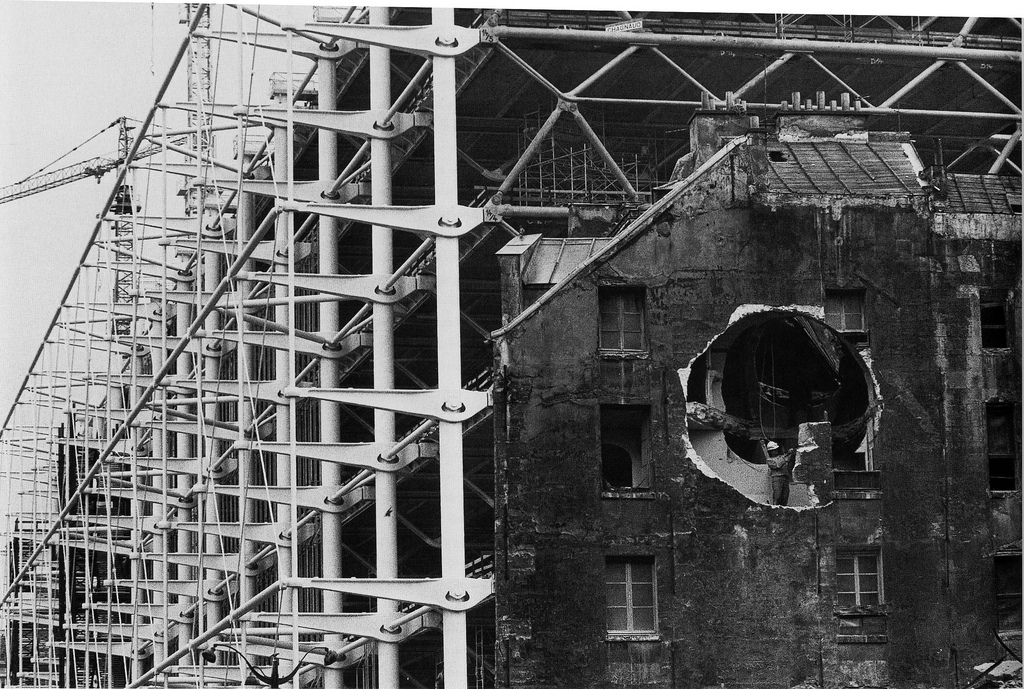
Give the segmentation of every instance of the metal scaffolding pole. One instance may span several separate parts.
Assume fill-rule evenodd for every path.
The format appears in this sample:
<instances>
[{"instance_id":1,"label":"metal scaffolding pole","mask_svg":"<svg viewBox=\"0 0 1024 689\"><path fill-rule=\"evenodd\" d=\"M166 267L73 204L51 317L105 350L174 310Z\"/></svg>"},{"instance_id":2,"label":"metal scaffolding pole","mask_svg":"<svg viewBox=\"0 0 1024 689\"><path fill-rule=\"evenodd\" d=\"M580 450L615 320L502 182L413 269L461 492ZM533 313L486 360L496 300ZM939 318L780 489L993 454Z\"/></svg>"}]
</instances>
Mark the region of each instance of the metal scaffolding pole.
<instances>
[{"instance_id":1,"label":"metal scaffolding pole","mask_svg":"<svg viewBox=\"0 0 1024 689\"><path fill-rule=\"evenodd\" d=\"M439 427L442 548L441 552L442 578L462 580L465 576L465 550L462 422L442 420ZM459 273L459 239L454 237L438 237L436 244L438 364L438 386L442 391L462 390ZM458 206L458 194L456 120L456 85L455 58L435 55L433 59L434 93L434 154L435 204L442 209ZM465 611L445 610L443 614L443 645L445 689L467 689L467 624ZM432 16L439 46L454 42L454 9L433 8ZM462 403L455 399L456 407Z\"/></svg>"},{"instance_id":2,"label":"metal scaffolding pole","mask_svg":"<svg viewBox=\"0 0 1024 689\"><path fill-rule=\"evenodd\" d=\"M613 32L589 30L501 26L480 29L485 39L514 39L574 43L657 46L688 48L707 48L718 50L797 52L805 53L857 55L943 60L961 60L985 62L1021 62L1021 51L1009 51L961 48L952 46L921 46L898 44L860 43L799 39L775 39L687 34Z\"/></svg>"},{"instance_id":3,"label":"metal scaffolding pole","mask_svg":"<svg viewBox=\"0 0 1024 689\"><path fill-rule=\"evenodd\" d=\"M325 513L323 517L323 573L325 577L338 578L342 577L342 533L343 523L339 514ZM339 271L338 220L326 216L319 218L319 271L321 275L336 275ZM318 132L319 177L325 188L333 184L338 174L338 133L322 127ZM318 110L331 112L337 107L338 95L334 60L322 58L318 60ZM320 400L320 440L324 443L338 443L341 438L341 405ZM340 328L339 302L325 301L319 305L320 333L324 338L333 337ZM338 386L340 378L340 364L336 359L322 358L319 365L320 383L322 387L333 388ZM321 462L322 485L337 487L344 483L344 466L334 462ZM343 594L332 591L323 591L324 611L340 613L343 609ZM324 689L344 689L342 670L334 668L324 668ZM327 646L339 646L344 643L341 635L325 635Z\"/></svg>"},{"instance_id":4,"label":"metal scaffolding pole","mask_svg":"<svg viewBox=\"0 0 1024 689\"><path fill-rule=\"evenodd\" d=\"M279 193L285 193L284 187L290 183L292 162L289 158L290 153L289 130L277 127L274 137L274 180L281 189ZM287 254L291 261L291 230L293 213L282 213L277 219L274 238L274 250L276 260ZM275 439L278 443L291 441L293 401L283 398L276 404ZM277 550L277 569L279 578L293 576L293 560L295 556L296 533L290 539L282 540ZM292 308L286 303L291 294L286 281L274 287L274 296L283 302L274 308L274 319L277 323L292 327ZM277 453L275 486L293 486L296 478L292 473L293 457L287 453ZM275 353L275 381L279 382L292 380L291 363L293 346ZM293 506L289 500L277 503L275 520L278 533L285 533L292 525ZM294 596L289 593L279 596L279 612L283 615L293 612ZM278 260L274 262L273 271L287 277L289 265Z\"/></svg>"},{"instance_id":5,"label":"metal scaffolding pole","mask_svg":"<svg viewBox=\"0 0 1024 689\"><path fill-rule=\"evenodd\" d=\"M376 575L382 579L395 579L399 577L397 529L398 518L397 493L397 478L393 471L377 471L375 481ZM392 305L376 302L372 306L373 332L373 382L376 390L394 389L394 314ZM391 50L373 46L370 50L370 109L376 115L384 116L391 105ZM375 138L371 140L371 203L380 207L392 204L391 159L391 142L385 139ZM390 276L394 268L393 236L390 228L374 225L372 229L372 273L381 276ZM377 646L379 689L399 689L399 669L398 644L381 641ZM374 439L376 443L393 444L395 440L395 414L391 410L374 409ZM372 6L369 17L371 25L389 25L390 8ZM377 610L383 614L398 613L398 601L378 597ZM387 126L383 120L377 124Z\"/></svg>"}]
</instances>

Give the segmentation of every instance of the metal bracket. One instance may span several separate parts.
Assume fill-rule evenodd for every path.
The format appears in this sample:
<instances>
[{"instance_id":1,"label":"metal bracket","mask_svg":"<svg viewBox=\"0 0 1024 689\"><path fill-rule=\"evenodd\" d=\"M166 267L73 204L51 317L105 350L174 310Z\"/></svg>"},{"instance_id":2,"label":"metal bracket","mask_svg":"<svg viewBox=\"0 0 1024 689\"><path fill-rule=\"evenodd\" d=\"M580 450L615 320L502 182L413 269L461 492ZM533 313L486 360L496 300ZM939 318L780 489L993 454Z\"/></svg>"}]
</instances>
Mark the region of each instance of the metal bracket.
<instances>
[{"instance_id":1,"label":"metal bracket","mask_svg":"<svg viewBox=\"0 0 1024 689\"><path fill-rule=\"evenodd\" d=\"M205 180L208 185L220 184L221 186L234 184L238 178L238 173L217 165L210 165L203 163L201 171L197 170L197 165L188 163L166 163L166 169L163 163L147 160L143 162L132 163L129 167L133 170L141 170L159 173L164 173ZM197 222L197 218L191 217L193 227ZM127 222L131 222L131 217L127 216Z\"/></svg>"},{"instance_id":2,"label":"metal bracket","mask_svg":"<svg viewBox=\"0 0 1024 689\"><path fill-rule=\"evenodd\" d=\"M207 439L224 440L233 442L239 439L239 435L238 431L208 424L205 424L201 432L196 421L167 421L165 424L168 431L178 433L196 436L201 436Z\"/></svg>"},{"instance_id":3,"label":"metal bracket","mask_svg":"<svg viewBox=\"0 0 1024 689\"><path fill-rule=\"evenodd\" d=\"M469 610L493 595L493 581L488 579L366 579L344 578L339 579L317 578L286 578L281 580L283 585L293 588L312 588L420 604L455 612Z\"/></svg>"},{"instance_id":4,"label":"metal bracket","mask_svg":"<svg viewBox=\"0 0 1024 689\"><path fill-rule=\"evenodd\" d=\"M368 333L353 333L342 340L337 348L330 348L316 342L303 338L296 337L294 341L296 352L331 359L342 358L358 348L372 346L372 335ZM243 343L262 346L278 350L288 351L290 347L290 334L272 331L255 331L245 330L243 334ZM212 331L211 336L238 341L238 333L233 331Z\"/></svg>"},{"instance_id":5,"label":"metal bracket","mask_svg":"<svg viewBox=\"0 0 1024 689\"><path fill-rule=\"evenodd\" d=\"M166 583L168 593L179 596L184 596L195 599L199 597L201 587L205 598L210 601L225 600L229 592L233 593L237 591L237 583L230 581L225 584L224 580L210 579L204 581L192 580L157 580L143 580L136 582L120 580L108 580L103 582L113 587L122 586L133 586L157 593L162 593ZM222 589L216 594L212 593L213 589L219 585L224 585Z\"/></svg>"},{"instance_id":6,"label":"metal bracket","mask_svg":"<svg viewBox=\"0 0 1024 689\"><path fill-rule=\"evenodd\" d=\"M338 513L351 509L355 504L372 499L374 494L372 486L362 486L345 495L341 502L329 501L338 490L337 486L302 486L296 488L297 505L325 512ZM289 504L292 498L293 486L249 486L245 497L279 503ZM241 496L242 487L217 485L218 494Z\"/></svg>"},{"instance_id":7,"label":"metal bracket","mask_svg":"<svg viewBox=\"0 0 1024 689\"><path fill-rule=\"evenodd\" d=\"M254 260L284 264L288 262L288 246L277 249L274 241L260 242L250 256ZM214 240L199 240L198 245L198 250L237 256L240 250L236 243ZM195 251L197 242L183 239L169 239L166 244L173 247L180 252ZM293 245L296 249L295 261L300 261L306 258L311 253L311 244L307 242L298 242ZM176 295L195 293L175 292L167 292L167 301L173 301ZM155 297L162 297L160 290L146 291L146 296Z\"/></svg>"},{"instance_id":8,"label":"metal bracket","mask_svg":"<svg viewBox=\"0 0 1024 689\"><path fill-rule=\"evenodd\" d=\"M388 291L380 288L391 276L387 274L347 275L296 274L293 278L284 273L244 272L239 274L240 279L269 283L280 286L288 286L293 279L296 287L372 303L387 304L394 304L406 298L414 292L432 289L435 281L430 276L414 277L401 277Z\"/></svg>"},{"instance_id":9,"label":"metal bracket","mask_svg":"<svg viewBox=\"0 0 1024 689\"><path fill-rule=\"evenodd\" d=\"M220 478L227 475L233 471L235 460L230 458L224 461L217 471L211 472L208 466L203 466L203 460L196 458L170 458L138 457L130 460L141 469L163 469L163 462L166 461L168 473L184 474L194 476L200 475L214 479ZM159 430L159 421L151 426Z\"/></svg>"},{"instance_id":10,"label":"metal bracket","mask_svg":"<svg viewBox=\"0 0 1024 689\"><path fill-rule=\"evenodd\" d=\"M395 138L416 127L429 127L432 122L432 114L427 112L393 113L386 126L381 124L387 112L383 110L345 111L296 109L292 111L291 119L294 124L367 138L384 140ZM250 124L282 128L288 125L288 110L280 107L251 107L222 104L209 104L200 109L202 114L228 118L244 117ZM197 110L196 103L176 103L175 108L192 112Z\"/></svg>"},{"instance_id":11,"label":"metal bracket","mask_svg":"<svg viewBox=\"0 0 1024 689\"><path fill-rule=\"evenodd\" d=\"M377 612L367 613L311 613L307 612L298 614L298 629L376 639L384 641L399 642L424 628L416 619L396 628L394 623L403 617L403 613L396 612L384 613ZM292 615L274 612L254 612L242 616L242 622L271 622L288 627L292 626Z\"/></svg>"},{"instance_id":12,"label":"metal bracket","mask_svg":"<svg viewBox=\"0 0 1024 689\"><path fill-rule=\"evenodd\" d=\"M300 40L291 40L291 49L294 54L314 60L324 59L339 60L358 47L352 41L341 41L329 49L325 43L316 44L301 37L296 37ZM246 45L250 45L280 52L287 52L289 45L289 37L282 34L261 34L257 33L252 40L246 40L244 34L242 42ZM238 34L233 32L222 32L206 30L195 30L193 36L210 39L238 42Z\"/></svg>"},{"instance_id":13,"label":"metal bracket","mask_svg":"<svg viewBox=\"0 0 1024 689\"><path fill-rule=\"evenodd\" d=\"M313 213L346 220L380 226L425 236L456 238L466 234L482 224L501 220L490 209L461 206L442 207L438 206L379 206L346 204L342 205L315 203L285 203L278 204L284 211Z\"/></svg>"},{"instance_id":14,"label":"metal bracket","mask_svg":"<svg viewBox=\"0 0 1024 689\"><path fill-rule=\"evenodd\" d=\"M205 534L211 536L219 536L270 543L275 543L279 542L285 545L291 542L290 538L283 537L281 528L277 524L271 523L207 522L202 525L202 529ZM165 531L182 531L199 534L200 530L200 522L180 521L163 522ZM317 531L313 528L299 528L300 543L308 541ZM253 494L259 491L259 487L251 485L250 490ZM243 562L249 558L245 556Z\"/></svg>"},{"instance_id":15,"label":"metal bracket","mask_svg":"<svg viewBox=\"0 0 1024 689\"><path fill-rule=\"evenodd\" d=\"M285 181L263 180L242 180L242 192L282 199L287 199L289 194L289 184ZM297 201L310 202L320 201L324 198L325 184L319 181L292 182L292 195ZM337 191L343 201L350 199L358 194L358 188L350 183Z\"/></svg>"},{"instance_id":16,"label":"metal bracket","mask_svg":"<svg viewBox=\"0 0 1024 689\"><path fill-rule=\"evenodd\" d=\"M490 393L481 391L457 390L380 390L353 388L309 388L287 387L282 390L283 397L312 398L326 401L385 410L456 423L468 420L491 404Z\"/></svg>"},{"instance_id":17,"label":"metal bracket","mask_svg":"<svg viewBox=\"0 0 1024 689\"><path fill-rule=\"evenodd\" d=\"M444 27L440 35L436 26L396 26L307 24L300 27L281 26L285 30L298 28L305 32L339 39L350 40L360 44L389 48L428 57L452 57L465 53L480 42L480 30L463 27Z\"/></svg>"},{"instance_id":18,"label":"metal bracket","mask_svg":"<svg viewBox=\"0 0 1024 689\"><path fill-rule=\"evenodd\" d=\"M393 472L402 469L418 459L437 456L437 445L433 443L413 444L402 449L391 463L382 458L394 445L385 443L295 443L294 447L297 456L348 466L359 467L379 471ZM262 442L240 441L235 443L234 449L240 450L257 449L263 452L290 455L292 444L287 442Z\"/></svg>"},{"instance_id":19,"label":"metal bracket","mask_svg":"<svg viewBox=\"0 0 1024 689\"><path fill-rule=\"evenodd\" d=\"M241 387L243 395L247 398L252 398L275 403L283 402L280 393L284 386L281 382L271 381L251 382L247 381ZM203 380L203 394L225 395L238 396L240 388L238 382L225 380ZM196 380L178 380L168 387L187 390L191 392L198 392L199 386ZM231 345L238 345L235 340Z\"/></svg>"},{"instance_id":20,"label":"metal bracket","mask_svg":"<svg viewBox=\"0 0 1024 689\"><path fill-rule=\"evenodd\" d=\"M138 225L162 230L165 226L168 231L195 237L200 226L200 218L196 216L170 216L165 219L161 217L121 215L109 215L102 219L108 222L131 223ZM234 231L236 224L236 219L229 217L223 217L216 233L208 232L208 228L203 223L203 236L217 236ZM237 177L232 177L232 181L236 181ZM194 173L195 167L191 166Z\"/></svg>"},{"instance_id":21,"label":"metal bracket","mask_svg":"<svg viewBox=\"0 0 1024 689\"><path fill-rule=\"evenodd\" d=\"M224 341L211 339L207 342L202 342L200 338L190 339L185 351L204 356L220 357L234 350L236 343L229 340ZM180 340L174 337L165 338L158 336L125 336L124 341L125 346L133 344L137 347L143 347L151 349L165 347L171 350L179 344Z\"/></svg>"},{"instance_id":22,"label":"metal bracket","mask_svg":"<svg viewBox=\"0 0 1024 689\"><path fill-rule=\"evenodd\" d=\"M144 319L159 322L165 320L164 312L161 304L155 302L148 304L141 304L137 306L130 304L114 304L109 307L105 307L101 308L92 306L88 307L88 311L106 314L112 318L123 319L130 319L132 318L140 320Z\"/></svg>"},{"instance_id":23,"label":"metal bracket","mask_svg":"<svg viewBox=\"0 0 1024 689\"><path fill-rule=\"evenodd\" d=\"M246 555L239 553L206 553L202 554L196 553L167 553L160 556L166 558L169 563L188 567L199 568L201 559L203 569L219 572L237 572L246 560ZM212 595L208 590L207 600L221 600L227 598L227 591L222 591ZM257 566L260 571L267 569L271 563L261 560ZM218 596L212 599L208 596Z\"/></svg>"}]
</instances>

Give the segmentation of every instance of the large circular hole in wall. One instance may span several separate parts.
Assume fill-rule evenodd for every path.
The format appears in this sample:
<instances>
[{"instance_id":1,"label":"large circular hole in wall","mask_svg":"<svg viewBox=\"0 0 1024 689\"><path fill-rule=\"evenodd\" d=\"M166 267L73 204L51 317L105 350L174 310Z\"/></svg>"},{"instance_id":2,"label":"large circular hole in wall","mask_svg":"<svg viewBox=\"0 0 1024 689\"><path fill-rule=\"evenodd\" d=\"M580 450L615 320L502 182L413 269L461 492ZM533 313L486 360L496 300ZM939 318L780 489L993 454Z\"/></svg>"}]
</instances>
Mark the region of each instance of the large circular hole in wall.
<instances>
[{"instance_id":1,"label":"large circular hole in wall","mask_svg":"<svg viewBox=\"0 0 1024 689\"><path fill-rule=\"evenodd\" d=\"M731 325L691 364L687 387L691 442L699 455L721 478L759 502L770 502L770 482L765 464L767 443L775 442L787 450L795 449L800 423L828 421L833 427L832 459L834 469L864 470L865 442L872 391L870 375L861 355L836 332L824 323L805 314L786 311L766 311L745 316ZM800 506L801 492L797 486L790 506Z\"/></svg>"}]
</instances>

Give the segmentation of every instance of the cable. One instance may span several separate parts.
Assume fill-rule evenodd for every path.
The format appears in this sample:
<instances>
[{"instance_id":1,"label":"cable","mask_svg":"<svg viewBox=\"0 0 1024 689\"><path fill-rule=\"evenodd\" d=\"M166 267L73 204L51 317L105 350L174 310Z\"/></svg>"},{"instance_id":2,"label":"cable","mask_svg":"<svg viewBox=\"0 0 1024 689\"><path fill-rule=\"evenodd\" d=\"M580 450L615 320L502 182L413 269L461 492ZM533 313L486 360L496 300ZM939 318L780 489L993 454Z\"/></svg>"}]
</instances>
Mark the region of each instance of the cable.
<instances>
[{"instance_id":1,"label":"cable","mask_svg":"<svg viewBox=\"0 0 1024 689\"><path fill-rule=\"evenodd\" d=\"M124 117L120 117L109 124L80 144L74 147L38 170L30 174L20 181L15 183L15 185L23 184L53 165L87 144L113 127L117 126L127 119Z\"/></svg>"}]
</instances>

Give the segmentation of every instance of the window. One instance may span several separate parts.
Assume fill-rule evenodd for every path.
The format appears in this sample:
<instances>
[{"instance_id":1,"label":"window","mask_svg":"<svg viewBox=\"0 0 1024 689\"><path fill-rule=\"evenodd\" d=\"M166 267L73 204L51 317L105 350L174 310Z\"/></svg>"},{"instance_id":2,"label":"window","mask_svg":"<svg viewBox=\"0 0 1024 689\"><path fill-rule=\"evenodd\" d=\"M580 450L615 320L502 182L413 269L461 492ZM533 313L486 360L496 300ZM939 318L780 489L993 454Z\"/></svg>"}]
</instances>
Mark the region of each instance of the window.
<instances>
[{"instance_id":1,"label":"window","mask_svg":"<svg viewBox=\"0 0 1024 689\"><path fill-rule=\"evenodd\" d=\"M836 563L837 571L837 584L838 606L843 607L855 607L878 606L882 601L880 558L878 553L848 553L837 553Z\"/></svg>"},{"instance_id":2,"label":"window","mask_svg":"<svg viewBox=\"0 0 1024 689\"><path fill-rule=\"evenodd\" d=\"M600 409L600 433L603 493L625 493L646 492L651 490L650 452L649 443L650 436L649 409L645 407L618 405L602 405Z\"/></svg>"},{"instance_id":3,"label":"window","mask_svg":"<svg viewBox=\"0 0 1024 689\"><path fill-rule=\"evenodd\" d=\"M599 287L599 303L600 325L599 345L602 350L624 350L639 351L645 348L644 304L645 296L643 287Z\"/></svg>"},{"instance_id":4,"label":"window","mask_svg":"<svg viewBox=\"0 0 1024 689\"><path fill-rule=\"evenodd\" d=\"M847 340L853 344L863 344L867 342L866 323L864 312L864 292L857 290L825 290L825 322L837 331L844 334Z\"/></svg>"},{"instance_id":5,"label":"window","mask_svg":"<svg viewBox=\"0 0 1024 689\"><path fill-rule=\"evenodd\" d=\"M995 575L995 590L997 621L997 628L1000 632L1007 631L1015 631L1020 632L1022 621L1021 609L1022 601L1022 558L1020 553L999 553L994 557Z\"/></svg>"},{"instance_id":6,"label":"window","mask_svg":"<svg viewBox=\"0 0 1024 689\"><path fill-rule=\"evenodd\" d=\"M654 559L649 557L608 557L606 561L606 577L607 629L609 634L656 634L656 588L654 576Z\"/></svg>"},{"instance_id":7,"label":"window","mask_svg":"<svg viewBox=\"0 0 1024 689\"><path fill-rule=\"evenodd\" d=\"M989 472L989 488L993 491L1013 491L1017 489L1014 421L1013 406L1006 404L988 404L986 408L987 443Z\"/></svg>"},{"instance_id":8,"label":"window","mask_svg":"<svg viewBox=\"0 0 1024 689\"><path fill-rule=\"evenodd\" d=\"M981 342L983 348L1008 348L1008 339L1005 302L1005 298L998 299L992 296L983 296L980 308Z\"/></svg>"},{"instance_id":9,"label":"window","mask_svg":"<svg viewBox=\"0 0 1024 689\"><path fill-rule=\"evenodd\" d=\"M833 443L833 469L834 489L838 491L877 491L881 489L880 474L875 468L872 455L873 435L873 427L869 424L857 448L851 450L852 442ZM844 497L866 497L850 493Z\"/></svg>"},{"instance_id":10,"label":"window","mask_svg":"<svg viewBox=\"0 0 1024 689\"><path fill-rule=\"evenodd\" d=\"M882 577L880 555L877 551L841 551L836 553L837 583L837 641L843 643L883 643L887 641L885 611L883 607Z\"/></svg>"}]
</instances>

